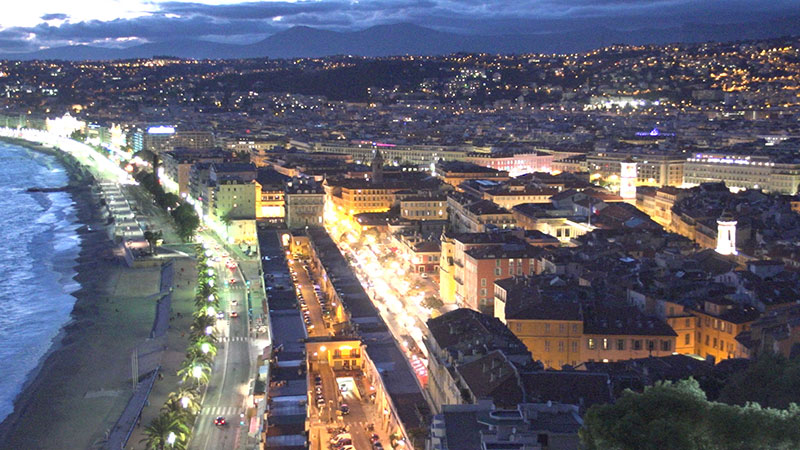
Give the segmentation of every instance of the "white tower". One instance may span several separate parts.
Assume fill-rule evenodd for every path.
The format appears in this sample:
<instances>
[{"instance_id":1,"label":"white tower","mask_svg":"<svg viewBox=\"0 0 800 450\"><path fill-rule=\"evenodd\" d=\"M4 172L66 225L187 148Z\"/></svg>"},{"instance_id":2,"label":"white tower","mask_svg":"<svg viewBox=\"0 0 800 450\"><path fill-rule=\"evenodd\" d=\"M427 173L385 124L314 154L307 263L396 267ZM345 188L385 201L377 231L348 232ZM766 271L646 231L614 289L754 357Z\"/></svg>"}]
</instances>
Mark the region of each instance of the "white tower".
<instances>
[{"instance_id":1,"label":"white tower","mask_svg":"<svg viewBox=\"0 0 800 450\"><path fill-rule=\"evenodd\" d=\"M620 163L620 187L619 194L623 199L625 201L630 203L636 201L636 188L637 170L636 163L630 157Z\"/></svg>"},{"instance_id":2,"label":"white tower","mask_svg":"<svg viewBox=\"0 0 800 450\"><path fill-rule=\"evenodd\" d=\"M717 244L716 251L723 255L735 255L738 253L736 249L736 228L737 222L733 216L729 212L725 211L717 220L718 227L717 234Z\"/></svg>"}]
</instances>

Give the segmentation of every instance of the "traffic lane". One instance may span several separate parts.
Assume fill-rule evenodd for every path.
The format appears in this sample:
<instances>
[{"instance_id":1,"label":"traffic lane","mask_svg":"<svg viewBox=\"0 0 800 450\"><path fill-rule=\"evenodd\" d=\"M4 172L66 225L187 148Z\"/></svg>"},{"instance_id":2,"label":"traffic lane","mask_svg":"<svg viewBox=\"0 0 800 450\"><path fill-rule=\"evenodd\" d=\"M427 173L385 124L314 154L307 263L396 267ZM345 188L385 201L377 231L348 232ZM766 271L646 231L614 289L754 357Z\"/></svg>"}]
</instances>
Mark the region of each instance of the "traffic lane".
<instances>
[{"instance_id":1,"label":"traffic lane","mask_svg":"<svg viewBox=\"0 0 800 450\"><path fill-rule=\"evenodd\" d=\"M321 364L318 373L312 374L311 379L314 386L316 386L315 375L319 375L321 378L322 395L325 402L325 409L317 402L317 398L316 387L313 395L314 403L321 418L325 422L330 421L332 425L336 425L336 413L339 404L338 399L338 388L334 377L333 372L327 364Z\"/></svg>"},{"instance_id":2,"label":"traffic lane","mask_svg":"<svg viewBox=\"0 0 800 450\"><path fill-rule=\"evenodd\" d=\"M366 425L372 421L368 414L366 407L362 399L358 398L353 391L344 395L342 402L347 404L350 410L350 414L344 415L344 423L349 426L350 432L352 436L353 444L357 449L363 448L367 449L371 448L370 436L372 433L366 429Z\"/></svg>"},{"instance_id":3,"label":"traffic lane","mask_svg":"<svg viewBox=\"0 0 800 450\"><path fill-rule=\"evenodd\" d=\"M250 365L247 342L246 322L240 320L243 308L242 299L243 292L229 289L218 290L221 300L227 302L233 310L240 313L240 317L232 318L226 314L225 327L228 336L221 336L218 347L218 353L214 362L211 379L207 388L196 434L190 447L206 450L233 448L240 428L238 414L241 410L244 400L242 385L246 383ZM213 421L218 416L224 416L229 425L221 427L214 426ZM233 306L232 299L237 299L237 304Z\"/></svg>"},{"instance_id":4,"label":"traffic lane","mask_svg":"<svg viewBox=\"0 0 800 450\"><path fill-rule=\"evenodd\" d=\"M320 304L316 297L312 282L307 273L301 264L295 261L290 267L297 273L297 282L294 284L299 288L308 309L310 318L314 328L309 331L309 335L315 337L324 336L328 336L324 321Z\"/></svg>"}]
</instances>

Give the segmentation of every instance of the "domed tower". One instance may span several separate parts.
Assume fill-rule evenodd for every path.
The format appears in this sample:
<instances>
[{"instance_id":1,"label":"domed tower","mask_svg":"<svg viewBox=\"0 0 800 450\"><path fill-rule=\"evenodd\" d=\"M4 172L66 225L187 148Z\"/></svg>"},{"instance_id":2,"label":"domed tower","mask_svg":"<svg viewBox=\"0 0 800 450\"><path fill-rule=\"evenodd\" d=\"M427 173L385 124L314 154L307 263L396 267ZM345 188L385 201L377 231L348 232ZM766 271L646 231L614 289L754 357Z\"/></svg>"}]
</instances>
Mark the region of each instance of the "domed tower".
<instances>
[{"instance_id":1,"label":"domed tower","mask_svg":"<svg viewBox=\"0 0 800 450\"><path fill-rule=\"evenodd\" d=\"M636 202L636 189L637 169L636 162L631 157L627 157L624 161L620 162L620 187L619 194L625 202L632 203Z\"/></svg>"},{"instance_id":2,"label":"domed tower","mask_svg":"<svg viewBox=\"0 0 800 450\"><path fill-rule=\"evenodd\" d=\"M738 253L736 249L736 229L737 221L730 212L726 210L722 214L717 220L718 227L717 234L717 244L716 251L723 255L735 255Z\"/></svg>"},{"instance_id":3,"label":"domed tower","mask_svg":"<svg viewBox=\"0 0 800 450\"><path fill-rule=\"evenodd\" d=\"M374 158L373 158L371 166L372 170L372 178L371 180L372 184L379 184L383 182L383 170L384 160L381 153L379 149L376 149Z\"/></svg>"}]
</instances>

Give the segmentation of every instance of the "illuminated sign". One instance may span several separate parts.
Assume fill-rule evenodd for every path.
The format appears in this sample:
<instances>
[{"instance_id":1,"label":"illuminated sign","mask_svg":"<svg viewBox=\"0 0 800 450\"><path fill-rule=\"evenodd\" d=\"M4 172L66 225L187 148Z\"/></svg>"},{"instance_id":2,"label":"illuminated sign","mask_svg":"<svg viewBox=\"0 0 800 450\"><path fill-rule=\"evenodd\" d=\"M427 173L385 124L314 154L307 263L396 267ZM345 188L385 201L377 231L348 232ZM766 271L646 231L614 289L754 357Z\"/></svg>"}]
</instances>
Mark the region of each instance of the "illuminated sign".
<instances>
[{"instance_id":1,"label":"illuminated sign","mask_svg":"<svg viewBox=\"0 0 800 450\"><path fill-rule=\"evenodd\" d=\"M175 132L175 128L171 126L154 126L148 128L147 131L148 134L174 134Z\"/></svg>"}]
</instances>

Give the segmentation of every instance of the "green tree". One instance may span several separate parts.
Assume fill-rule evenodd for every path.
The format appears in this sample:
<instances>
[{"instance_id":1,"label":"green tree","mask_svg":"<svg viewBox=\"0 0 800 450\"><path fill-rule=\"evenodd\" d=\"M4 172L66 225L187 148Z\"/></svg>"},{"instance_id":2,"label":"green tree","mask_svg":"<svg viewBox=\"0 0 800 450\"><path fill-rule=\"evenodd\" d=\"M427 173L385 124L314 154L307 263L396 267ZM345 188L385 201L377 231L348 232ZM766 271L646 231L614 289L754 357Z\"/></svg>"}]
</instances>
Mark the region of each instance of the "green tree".
<instances>
[{"instance_id":1,"label":"green tree","mask_svg":"<svg viewBox=\"0 0 800 450\"><path fill-rule=\"evenodd\" d=\"M642 394L627 390L615 404L593 406L586 414L580 436L585 447L590 450L597 449L631 450L680 449L692 450L711 449L785 449L800 448L800 409L793 404L788 410L764 409L756 404L749 404L743 407L708 401L696 380L688 379L675 382L662 382L647 388Z\"/></svg>"},{"instance_id":2,"label":"green tree","mask_svg":"<svg viewBox=\"0 0 800 450\"><path fill-rule=\"evenodd\" d=\"M201 410L200 395L197 389L193 387L185 387L169 394L162 411L173 412L184 417L184 421L187 425L191 425L195 415Z\"/></svg>"},{"instance_id":3,"label":"green tree","mask_svg":"<svg viewBox=\"0 0 800 450\"><path fill-rule=\"evenodd\" d=\"M148 450L165 450L168 445L168 441L170 433L174 433L176 437L175 443L170 448L181 449L185 448L190 431L186 424L183 423L180 416L172 413L163 413L153 419L150 424L146 426L144 430L145 436L140 442L145 444Z\"/></svg>"},{"instance_id":4,"label":"green tree","mask_svg":"<svg viewBox=\"0 0 800 450\"><path fill-rule=\"evenodd\" d=\"M765 353L749 363L746 370L735 373L726 382L720 393L719 401L734 404L743 405L749 402L756 402L765 407L786 408L792 403L800 403L800 358L787 359L779 354Z\"/></svg>"},{"instance_id":5,"label":"green tree","mask_svg":"<svg viewBox=\"0 0 800 450\"><path fill-rule=\"evenodd\" d=\"M70 139L75 140L80 142L84 142L86 139L86 135L83 131L79 129L72 132L70 136Z\"/></svg>"},{"instance_id":6,"label":"green tree","mask_svg":"<svg viewBox=\"0 0 800 450\"><path fill-rule=\"evenodd\" d=\"M195 340L207 335L206 334L206 330L209 326L213 327L216 322L215 318L204 313L195 317L190 327L190 338Z\"/></svg>"},{"instance_id":7,"label":"green tree","mask_svg":"<svg viewBox=\"0 0 800 450\"><path fill-rule=\"evenodd\" d=\"M148 242L149 246L150 253L154 253L157 242L162 239L163 235L161 231L154 232L149 230L144 232L144 239Z\"/></svg>"},{"instance_id":8,"label":"green tree","mask_svg":"<svg viewBox=\"0 0 800 450\"><path fill-rule=\"evenodd\" d=\"M196 383L196 385L202 385L207 384L210 378L211 367L209 363L198 359L187 359L182 362L181 366L177 372L178 377L184 382L188 382L191 381Z\"/></svg>"},{"instance_id":9,"label":"green tree","mask_svg":"<svg viewBox=\"0 0 800 450\"><path fill-rule=\"evenodd\" d=\"M178 234L184 241L188 242L192 240L200 224L199 218L193 208L185 202L176 208L172 210L171 214L175 222Z\"/></svg>"},{"instance_id":10,"label":"green tree","mask_svg":"<svg viewBox=\"0 0 800 450\"><path fill-rule=\"evenodd\" d=\"M190 345L186 351L186 359L204 363L210 365L213 361L213 357L215 353L213 355L210 351L210 346L209 348L209 352L203 352L202 349L194 345ZM215 350L216 353L216 347Z\"/></svg>"}]
</instances>

